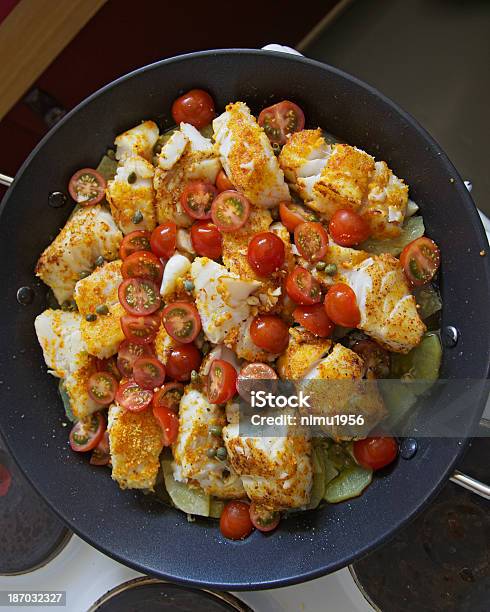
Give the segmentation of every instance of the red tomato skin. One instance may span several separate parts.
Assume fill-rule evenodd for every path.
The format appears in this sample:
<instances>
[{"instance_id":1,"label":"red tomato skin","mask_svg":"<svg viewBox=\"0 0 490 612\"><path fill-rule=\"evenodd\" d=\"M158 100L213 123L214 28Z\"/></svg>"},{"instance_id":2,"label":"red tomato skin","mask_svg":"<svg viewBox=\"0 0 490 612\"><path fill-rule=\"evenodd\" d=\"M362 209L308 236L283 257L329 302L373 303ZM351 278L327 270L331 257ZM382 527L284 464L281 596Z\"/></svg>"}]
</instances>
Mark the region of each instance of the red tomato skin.
<instances>
[{"instance_id":1,"label":"red tomato skin","mask_svg":"<svg viewBox=\"0 0 490 612\"><path fill-rule=\"evenodd\" d=\"M332 333L335 326L333 322L329 318L322 304L313 304L315 305L298 306L293 312L293 319L299 324L312 333L320 337L325 338L329 337Z\"/></svg>"},{"instance_id":2,"label":"red tomato skin","mask_svg":"<svg viewBox=\"0 0 490 612\"><path fill-rule=\"evenodd\" d=\"M300 131L304 128L305 122L304 113L298 105L288 100L283 101L263 109L259 115L258 120L259 125L263 127L270 141L281 145L286 143L289 137L293 132ZM294 119L290 114L293 113Z\"/></svg>"},{"instance_id":3,"label":"red tomato skin","mask_svg":"<svg viewBox=\"0 0 490 612\"><path fill-rule=\"evenodd\" d=\"M235 188L233 184L224 171L225 170L220 170L217 176L215 184L218 191L218 193L228 190L234 190Z\"/></svg>"},{"instance_id":4,"label":"red tomato skin","mask_svg":"<svg viewBox=\"0 0 490 612\"><path fill-rule=\"evenodd\" d=\"M179 382L185 382L190 380L192 370L198 371L201 364L202 358L200 352L194 344L186 344L175 347L171 352L168 358L166 366L168 377Z\"/></svg>"},{"instance_id":5,"label":"red tomato skin","mask_svg":"<svg viewBox=\"0 0 490 612\"><path fill-rule=\"evenodd\" d=\"M328 235L321 223L317 222L306 222L297 225L294 231L294 237L295 245L303 258L313 263L322 259L327 251L328 243Z\"/></svg>"},{"instance_id":6,"label":"red tomato skin","mask_svg":"<svg viewBox=\"0 0 490 612\"><path fill-rule=\"evenodd\" d=\"M160 314L156 313L152 315L138 316L129 314L123 315L120 319L121 328L127 340L135 344L149 344L154 340L160 325L161 319Z\"/></svg>"},{"instance_id":7,"label":"red tomato skin","mask_svg":"<svg viewBox=\"0 0 490 612\"><path fill-rule=\"evenodd\" d=\"M152 403L153 394L151 391L141 388L134 380L130 380L120 385L116 394L116 401L123 409L133 412L140 412L146 409ZM135 401L131 398L139 398Z\"/></svg>"},{"instance_id":8,"label":"red tomato skin","mask_svg":"<svg viewBox=\"0 0 490 612\"><path fill-rule=\"evenodd\" d=\"M176 382L171 382L163 385L160 389L155 392L152 402L153 408L157 408L162 407L166 408L175 412L178 411L180 401L175 404L171 403L165 398L166 394L171 392L172 390L178 393L182 397L184 390L184 385L180 383Z\"/></svg>"},{"instance_id":9,"label":"red tomato skin","mask_svg":"<svg viewBox=\"0 0 490 612\"><path fill-rule=\"evenodd\" d=\"M253 501L249 509L251 522L256 529L262 532L268 532L272 531L278 527L280 520L280 516L279 512L271 512L272 516L270 521L264 522L261 518L261 514L257 509L257 505Z\"/></svg>"},{"instance_id":10,"label":"red tomato skin","mask_svg":"<svg viewBox=\"0 0 490 612\"><path fill-rule=\"evenodd\" d=\"M374 470L378 470L388 465L394 461L398 454L398 445L396 441L393 437L369 437L362 440L358 440L354 442L353 447L354 456L359 464L366 468L370 468Z\"/></svg>"},{"instance_id":11,"label":"red tomato skin","mask_svg":"<svg viewBox=\"0 0 490 612\"><path fill-rule=\"evenodd\" d=\"M409 243L403 250L400 256L400 262L404 269L405 275L410 285L415 286L422 286L430 282L439 268L440 264L440 252L436 242L424 236ZM416 264L425 260L428 267L422 270L422 276L419 278L416 277L412 268L412 263Z\"/></svg>"},{"instance_id":12,"label":"red tomato skin","mask_svg":"<svg viewBox=\"0 0 490 612\"><path fill-rule=\"evenodd\" d=\"M159 258L149 251L138 251L128 256L123 262L121 268L121 272L123 279L134 278L141 278L150 280L156 283L160 283L163 275L163 266Z\"/></svg>"},{"instance_id":13,"label":"red tomato skin","mask_svg":"<svg viewBox=\"0 0 490 612\"><path fill-rule=\"evenodd\" d=\"M355 212L348 209L340 209L335 212L329 224L329 231L335 242L340 245L348 247L357 245L368 239L370 235L370 230L369 226L365 220Z\"/></svg>"},{"instance_id":14,"label":"red tomato skin","mask_svg":"<svg viewBox=\"0 0 490 612\"><path fill-rule=\"evenodd\" d=\"M179 428L179 418L176 413L169 409L162 406L153 406L153 414L161 426L163 435L163 445L167 447L172 445L177 440Z\"/></svg>"},{"instance_id":15,"label":"red tomato skin","mask_svg":"<svg viewBox=\"0 0 490 612\"><path fill-rule=\"evenodd\" d=\"M150 244L152 252L158 257L168 259L175 253L176 247L177 225L172 221L166 221L154 229L150 237Z\"/></svg>"},{"instance_id":16,"label":"red tomato skin","mask_svg":"<svg viewBox=\"0 0 490 612\"><path fill-rule=\"evenodd\" d=\"M140 251L150 251L150 240L151 236L150 232L142 230L137 230L128 234L124 237L119 249L120 258L124 260L133 253Z\"/></svg>"},{"instance_id":17,"label":"red tomato skin","mask_svg":"<svg viewBox=\"0 0 490 612\"><path fill-rule=\"evenodd\" d=\"M78 433L77 428L80 422L75 423L70 433L69 438L70 447L76 452L87 452L94 449L99 443L103 435L106 428L105 420L100 412L96 412L86 418L95 418L98 420L97 424L97 428L94 434L90 433L88 441L84 444L76 441L75 436Z\"/></svg>"},{"instance_id":18,"label":"red tomato skin","mask_svg":"<svg viewBox=\"0 0 490 612\"><path fill-rule=\"evenodd\" d=\"M10 472L6 466L0 463L0 497L6 496L10 488L12 481L12 477Z\"/></svg>"},{"instance_id":19,"label":"red tomato skin","mask_svg":"<svg viewBox=\"0 0 490 612\"><path fill-rule=\"evenodd\" d=\"M336 283L330 287L325 299L324 304L327 315L335 324L345 327L357 327L360 322L360 314L355 293L349 286L343 283Z\"/></svg>"},{"instance_id":20,"label":"red tomato skin","mask_svg":"<svg viewBox=\"0 0 490 612\"><path fill-rule=\"evenodd\" d=\"M245 196L234 190L227 190L220 193L213 202L211 209L211 217L214 223L221 232L234 232L242 227L246 222L250 214L250 204L248 200ZM222 213L231 207L226 203L230 199L237 202L242 206L239 215L235 215L232 220L226 218Z\"/></svg>"},{"instance_id":21,"label":"red tomato skin","mask_svg":"<svg viewBox=\"0 0 490 612\"><path fill-rule=\"evenodd\" d=\"M223 248L222 247L223 240L222 235L216 225L210 222L203 221L194 223L191 227L190 233L192 244L197 254L203 257L207 257L214 260L219 259L222 255Z\"/></svg>"},{"instance_id":22,"label":"red tomato skin","mask_svg":"<svg viewBox=\"0 0 490 612\"><path fill-rule=\"evenodd\" d=\"M285 322L277 316L273 315L257 315L253 320L250 327L250 335L255 345L264 350L273 353L281 353L287 348L289 341L289 329Z\"/></svg>"},{"instance_id":23,"label":"red tomato skin","mask_svg":"<svg viewBox=\"0 0 490 612\"><path fill-rule=\"evenodd\" d=\"M253 525L250 517L249 506L247 503L240 501L231 501L226 504L220 518L220 529L223 536L229 539L237 540L246 538L253 530Z\"/></svg>"},{"instance_id":24,"label":"red tomato skin","mask_svg":"<svg viewBox=\"0 0 490 612\"><path fill-rule=\"evenodd\" d=\"M276 235L271 232L262 232L255 235L250 242L248 246L247 258L250 265L257 275L262 277L266 277L281 268L285 260L285 249L283 241Z\"/></svg>"},{"instance_id":25,"label":"red tomato skin","mask_svg":"<svg viewBox=\"0 0 490 612\"><path fill-rule=\"evenodd\" d=\"M222 404L233 398L236 393L237 385L237 373L235 369L229 362L220 359L216 359L211 363L209 372L207 393L209 402L213 404Z\"/></svg>"},{"instance_id":26,"label":"red tomato skin","mask_svg":"<svg viewBox=\"0 0 490 612\"><path fill-rule=\"evenodd\" d=\"M124 309L132 315L143 316L152 314L159 309L161 302L159 288L154 282L146 279L141 279L129 278L124 280L119 286L118 291L119 300ZM133 293L143 293L143 287L148 288L147 295L150 291L153 297L138 305L132 305L126 297L126 292Z\"/></svg>"},{"instance_id":27,"label":"red tomato skin","mask_svg":"<svg viewBox=\"0 0 490 612\"><path fill-rule=\"evenodd\" d=\"M286 282L286 291L291 300L300 305L312 305L321 301L322 297L321 287L319 283L307 269L297 266L288 276Z\"/></svg>"},{"instance_id":28,"label":"red tomato skin","mask_svg":"<svg viewBox=\"0 0 490 612\"><path fill-rule=\"evenodd\" d=\"M178 97L173 103L171 112L174 120L177 125L182 122L189 123L198 129L201 129L210 123L215 116L215 106L213 98L206 91L199 89L193 89Z\"/></svg>"},{"instance_id":29,"label":"red tomato skin","mask_svg":"<svg viewBox=\"0 0 490 612\"><path fill-rule=\"evenodd\" d=\"M111 403L114 399L118 385L118 381L116 379L111 373L106 371L102 372L97 372L91 375L87 383L88 394L93 401L102 406L105 406ZM105 399L103 399L97 396L92 389L97 385L98 378L104 380L111 388L109 389Z\"/></svg>"},{"instance_id":30,"label":"red tomato skin","mask_svg":"<svg viewBox=\"0 0 490 612\"><path fill-rule=\"evenodd\" d=\"M70 179L68 189L73 200L83 206L90 206L98 204L104 197L107 183L104 177L96 170L89 168L84 168L77 171ZM80 177L86 174L91 175L95 178L97 185L96 191L99 193L96 196L86 201L79 201L77 194L77 183Z\"/></svg>"},{"instance_id":31,"label":"red tomato skin","mask_svg":"<svg viewBox=\"0 0 490 612\"><path fill-rule=\"evenodd\" d=\"M162 312L162 322L168 334L175 340L180 343L185 344L193 342L201 330L201 322L199 313L194 304L186 302L174 302L167 305ZM192 332L185 336L181 335L172 322L177 316L172 317L172 312L181 311L185 313L186 321L192 323L193 327Z\"/></svg>"},{"instance_id":32,"label":"red tomato skin","mask_svg":"<svg viewBox=\"0 0 490 612\"><path fill-rule=\"evenodd\" d=\"M134 362L139 358L145 356L154 356L153 350L147 345L139 344L124 340L119 346L118 350L117 367L123 377L130 378L132 375Z\"/></svg>"},{"instance_id":33,"label":"red tomato skin","mask_svg":"<svg viewBox=\"0 0 490 612\"><path fill-rule=\"evenodd\" d=\"M144 357L139 359L134 363L133 370L133 376L136 383L144 389L153 390L157 387L159 387L164 383L166 371L164 365L158 359L151 357ZM148 368L153 368L154 372L153 377L147 374L146 369Z\"/></svg>"},{"instance_id":34,"label":"red tomato skin","mask_svg":"<svg viewBox=\"0 0 490 612\"><path fill-rule=\"evenodd\" d=\"M103 466L108 465L110 461L110 456L109 437L107 429L103 435L99 443L95 448L92 453L89 463L92 465Z\"/></svg>"},{"instance_id":35,"label":"red tomato skin","mask_svg":"<svg viewBox=\"0 0 490 612\"><path fill-rule=\"evenodd\" d=\"M200 180L190 180L187 184L182 193L180 200L182 207L189 216L195 219L203 220L211 218L211 204L218 192L215 186L208 181ZM191 207L189 200L193 195L199 197L208 198L209 205L206 210L202 210Z\"/></svg>"},{"instance_id":36,"label":"red tomato skin","mask_svg":"<svg viewBox=\"0 0 490 612\"><path fill-rule=\"evenodd\" d=\"M291 202L281 202L279 205L279 212L281 221L288 231L292 233L299 224L309 221L313 221L315 215L299 204Z\"/></svg>"}]
</instances>

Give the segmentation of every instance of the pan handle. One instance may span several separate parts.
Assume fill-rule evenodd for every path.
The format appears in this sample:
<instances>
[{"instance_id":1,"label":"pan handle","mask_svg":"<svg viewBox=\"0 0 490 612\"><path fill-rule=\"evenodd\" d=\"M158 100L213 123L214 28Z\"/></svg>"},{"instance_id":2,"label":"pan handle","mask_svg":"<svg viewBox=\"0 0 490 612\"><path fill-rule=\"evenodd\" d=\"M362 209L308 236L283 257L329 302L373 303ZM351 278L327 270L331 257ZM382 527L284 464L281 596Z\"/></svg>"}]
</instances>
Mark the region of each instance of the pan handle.
<instances>
[{"instance_id":1,"label":"pan handle","mask_svg":"<svg viewBox=\"0 0 490 612\"><path fill-rule=\"evenodd\" d=\"M490 486L467 475L457 470L456 470L450 478L451 481L468 490L490 501Z\"/></svg>"},{"instance_id":2,"label":"pan handle","mask_svg":"<svg viewBox=\"0 0 490 612\"><path fill-rule=\"evenodd\" d=\"M13 183L13 177L0 173L0 185L2 185L8 187Z\"/></svg>"}]
</instances>

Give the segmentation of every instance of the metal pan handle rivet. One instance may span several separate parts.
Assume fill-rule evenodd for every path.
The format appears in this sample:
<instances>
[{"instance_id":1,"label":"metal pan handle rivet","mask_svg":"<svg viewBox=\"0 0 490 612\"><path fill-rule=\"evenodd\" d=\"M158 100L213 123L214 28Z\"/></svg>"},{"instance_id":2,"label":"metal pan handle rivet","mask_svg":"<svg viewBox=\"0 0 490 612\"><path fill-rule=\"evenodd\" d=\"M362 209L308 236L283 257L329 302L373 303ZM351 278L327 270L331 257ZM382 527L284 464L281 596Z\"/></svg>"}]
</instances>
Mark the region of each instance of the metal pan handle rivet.
<instances>
[{"instance_id":1,"label":"metal pan handle rivet","mask_svg":"<svg viewBox=\"0 0 490 612\"><path fill-rule=\"evenodd\" d=\"M66 195L62 192L58 191L54 191L49 193L48 198L48 205L54 208L59 208L63 206L67 203L68 199Z\"/></svg>"},{"instance_id":2,"label":"metal pan handle rivet","mask_svg":"<svg viewBox=\"0 0 490 612\"><path fill-rule=\"evenodd\" d=\"M442 331L442 339L443 343L446 347L451 348L455 347L458 342L459 338L459 333L457 329L453 326L446 326Z\"/></svg>"},{"instance_id":3,"label":"metal pan handle rivet","mask_svg":"<svg viewBox=\"0 0 490 612\"><path fill-rule=\"evenodd\" d=\"M18 289L16 296L18 303L22 305L27 305L31 304L34 298L34 292L32 288L28 286L23 286Z\"/></svg>"}]
</instances>

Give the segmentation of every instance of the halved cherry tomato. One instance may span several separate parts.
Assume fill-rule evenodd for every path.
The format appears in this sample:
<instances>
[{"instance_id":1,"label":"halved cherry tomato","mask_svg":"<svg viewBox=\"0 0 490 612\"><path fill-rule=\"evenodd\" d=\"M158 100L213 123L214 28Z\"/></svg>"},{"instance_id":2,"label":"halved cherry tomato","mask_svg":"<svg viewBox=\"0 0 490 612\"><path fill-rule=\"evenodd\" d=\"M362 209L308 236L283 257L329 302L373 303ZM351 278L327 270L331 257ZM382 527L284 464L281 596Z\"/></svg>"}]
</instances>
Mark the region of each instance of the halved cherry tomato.
<instances>
[{"instance_id":1,"label":"halved cherry tomato","mask_svg":"<svg viewBox=\"0 0 490 612\"><path fill-rule=\"evenodd\" d=\"M192 244L196 252L200 256L212 259L217 259L221 257L222 253L222 235L217 226L210 222L203 221L194 223L191 227L190 233Z\"/></svg>"},{"instance_id":2,"label":"halved cherry tomato","mask_svg":"<svg viewBox=\"0 0 490 612\"><path fill-rule=\"evenodd\" d=\"M165 379L166 370L164 365L158 359L151 357L142 357L135 362L133 368L133 376L136 383L142 388L152 390L162 385Z\"/></svg>"},{"instance_id":3,"label":"halved cherry tomato","mask_svg":"<svg viewBox=\"0 0 490 612\"><path fill-rule=\"evenodd\" d=\"M271 232L262 232L255 235L249 243L248 247L247 258L250 265L259 276L266 277L279 269L283 265L285 258L285 251L284 242L275 234Z\"/></svg>"},{"instance_id":4,"label":"halved cherry tomato","mask_svg":"<svg viewBox=\"0 0 490 612\"><path fill-rule=\"evenodd\" d=\"M102 438L106 427L105 419L100 412L96 412L76 422L71 431L69 437L70 447L77 452L86 452L91 450L97 446Z\"/></svg>"},{"instance_id":5,"label":"halved cherry tomato","mask_svg":"<svg viewBox=\"0 0 490 612\"><path fill-rule=\"evenodd\" d=\"M389 353L380 346L374 341L370 339L364 339L356 342L351 348L351 350L358 354L363 359L365 375L369 379L377 378L378 379L384 379L389 378L390 370L390 358Z\"/></svg>"},{"instance_id":6,"label":"halved cherry tomato","mask_svg":"<svg viewBox=\"0 0 490 612\"><path fill-rule=\"evenodd\" d=\"M295 303L303 305L311 305L320 302L322 298L321 286L308 270L302 267L298 266L288 276L286 282L286 291L288 295Z\"/></svg>"},{"instance_id":7,"label":"halved cherry tomato","mask_svg":"<svg viewBox=\"0 0 490 612\"><path fill-rule=\"evenodd\" d=\"M369 437L361 440L354 441L353 446L354 455L358 463L364 467L376 470L380 469L393 462L396 458L398 454L398 445L396 441L393 437Z\"/></svg>"},{"instance_id":8,"label":"halved cherry tomato","mask_svg":"<svg viewBox=\"0 0 490 612\"><path fill-rule=\"evenodd\" d=\"M6 466L0 463L0 497L6 496L10 488L12 480L12 477L10 472Z\"/></svg>"},{"instance_id":9,"label":"halved cherry tomato","mask_svg":"<svg viewBox=\"0 0 490 612\"><path fill-rule=\"evenodd\" d=\"M279 205L279 212L281 221L289 232L294 232L295 228L302 223L307 222L312 222L317 221L317 216L311 211L310 211L300 204L291 201L289 202L281 202Z\"/></svg>"},{"instance_id":10,"label":"halved cherry tomato","mask_svg":"<svg viewBox=\"0 0 490 612\"><path fill-rule=\"evenodd\" d=\"M154 339L160 326L161 319L160 314L156 313L151 315L141 316L127 314L122 316L120 320L122 330L128 341L137 344L150 344Z\"/></svg>"},{"instance_id":11,"label":"halved cherry tomato","mask_svg":"<svg viewBox=\"0 0 490 612\"><path fill-rule=\"evenodd\" d=\"M328 235L321 223L315 222L306 222L297 226L294 231L294 238L295 244L302 257L311 262L316 262L322 259L327 251L328 241Z\"/></svg>"},{"instance_id":12,"label":"halved cherry tomato","mask_svg":"<svg viewBox=\"0 0 490 612\"><path fill-rule=\"evenodd\" d=\"M121 271L123 279L132 278L144 278L152 281L157 284L160 283L163 275L163 266L159 258L152 253L147 251L140 251L132 254L125 259L121 267Z\"/></svg>"},{"instance_id":13,"label":"halved cherry tomato","mask_svg":"<svg viewBox=\"0 0 490 612\"><path fill-rule=\"evenodd\" d=\"M169 259L175 252L176 247L177 227L174 221L167 221L155 228L151 234L150 243L152 252L158 257Z\"/></svg>"},{"instance_id":14,"label":"halved cherry tomato","mask_svg":"<svg viewBox=\"0 0 490 612\"><path fill-rule=\"evenodd\" d=\"M119 250L120 258L124 260L132 254L138 251L150 251L150 239L151 235L150 232L142 230L136 230L126 235L123 239Z\"/></svg>"},{"instance_id":15,"label":"halved cherry tomato","mask_svg":"<svg viewBox=\"0 0 490 612\"><path fill-rule=\"evenodd\" d=\"M110 456L109 435L106 429L98 445L94 449L91 456L90 460L90 464L100 466L108 465L110 461Z\"/></svg>"},{"instance_id":16,"label":"halved cherry tomato","mask_svg":"<svg viewBox=\"0 0 490 612\"><path fill-rule=\"evenodd\" d=\"M163 445L167 447L172 445L176 440L178 436L179 426L179 419L176 413L170 409L160 405L157 406L153 405L153 414L161 426L163 435Z\"/></svg>"},{"instance_id":17,"label":"halved cherry tomato","mask_svg":"<svg viewBox=\"0 0 490 612\"><path fill-rule=\"evenodd\" d=\"M324 306L320 304L298 306L293 312L293 317L296 322L315 335L324 338L330 336L335 326L326 313Z\"/></svg>"},{"instance_id":18,"label":"halved cherry tomato","mask_svg":"<svg viewBox=\"0 0 490 612\"><path fill-rule=\"evenodd\" d=\"M118 383L114 376L108 372L100 371L91 375L88 380L87 385L88 394L94 402L100 405L109 405L114 399L118 385Z\"/></svg>"},{"instance_id":19,"label":"halved cherry tomato","mask_svg":"<svg viewBox=\"0 0 490 612\"><path fill-rule=\"evenodd\" d=\"M149 390L141 388L133 379L120 385L116 394L116 402L125 409L134 412L139 412L144 410L149 406L152 401L153 396L153 392Z\"/></svg>"},{"instance_id":20,"label":"halved cherry tomato","mask_svg":"<svg viewBox=\"0 0 490 612\"><path fill-rule=\"evenodd\" d=\"M175 412L178 412L180 401L184 392L184 385L177 382L171 382L163 385L160 389L155 392L152 403L154 409L160 407L168 409Z\"/></svg>"},{"instance_id":21,"label":"halved cherry tomato","mask_svg":"<svg viewBox=\"0 0 490 612\"><path fill-rule=\"evenodd\" d=\"M251 522L254 527L260 531L265 532L269 532L277 528L280 521L280 513L257 507L254 501L249 508Z\"/></svg>"},{"instance_id":22,"label":"halved cherry tomato","mask_svg":"<svg viewBox=\"0 0 490 612\"><path fill-rule=\"evenodd\" d=\"M415 286L420 286L426 284L432 280L438 269L440 264L440 252L438 247L435 242L426 237L421 237L408 244L403 250L400 256L400 261L404 269L405 274L410 283Z\"/></svg>"},{"instance_id":23,"label":"halved cherry tomato","mask_svg":"<svg viewBox=\"0 0 490 612\"><path fill-rule=\"evenodd\" d=\"M187 184L182 193L180 200L182 207L188 215L196 219L209 219L211 216L211 205L218 192L215 186L208 181L200 180L191 180Z\"/></svg>"},{"instance_id":24,"label":"halved cherry tomato","mask_svg":"<svg viewBox=\"0 0 490 612\"><path fill-rule=\"evenodd\" d=\"M201 129L210 123L215 116L215 106L213 98L205 91L200 89L192 89L176 99L173 103L171 112L176 125L182 122L189 123L198 129Z\"/></svg>"},{"instance_id":25,"label":"halved cherry tomato","mask_svg":"<svg viewBox=\"0 0 490 612\"><path fill-rule=\"evenodd\" d=\"M336 243L348 247L360 244L369 238L370 234L370 229L366 221L354 211L347 209L340 209L335 212L329 224L329 231Z\"/></svg>"},{"instance_id":26,"label":"halved cherry tomato","mask_svg":"<svg viewBox=\"0 0 490 612\"><path fill-rule=\"evenodd\" d=\"M212 204L211 211L211 216L214 223L221 232L232 232L237 230L245 224L250 214L250 204L247 198L238 192L233 190L227 190L220 193L215 199Z\"/></svg>"},{"instance_id":27,"label":"halved cherry tomato","mask_svg":"<svg viewBox=\"0 0 490 612\"><path fill-rule=\"evenodd\" d=\"M223 191L230 190L234 190L234 186L224 171L225 170L220 170L218 174L215 182L217 189L219 193Z\"/></svg>"},{"instance_id":28,"label":"halved cherry tomato","mask_svg":"<svg viewBox=\"0 0 490 612\"><path fill-rule=\"evenodd\" d=\"M274 369L270 366L261 362L254 362L248 364L241 369L237 378L237 390L240 396L247 401L250 401L251 393L252 390L256 391L261 390L265 392L273 391L278 377Z\"/></svg>"},{"instance_id":29,"label":"halved cherry tomato","mask_svg":"<svg viewBox=\"0 0 490 612\"><path fill-rule=\"evenodd\" d=\"M162 312L162 322L168 334L175 340L182 343L191 343L197 336L201 329L201 322L199 314L196 307L192 304L187 302L175 302L166 306Z\"/></svg>"},{"instance_id":30,"label":"halved cherry tomato","mask_svg":"<svg viewBox=\"0 0 490 612\"><path fill-rule=\"evenodd\" d=\"M118 351L117 366L122 375L127 378L132 377L133 371L133 366L136 360L142 357L149 357L154 356L154 352L149 346L140 344L133 343L125 339L120 345Z\"/></svg>"},{"instance_id":31,"label":"halved cherry tomato","mask_svg":"<svg viewBox=\"0 0 490 612\"><path fill-rule=\"evenodd\" d=\"M250 326L250 335L252 340L255 345L271 353L281 353L287 348L289 341L289 329L285 322L277 316L273 315L258 315L253 320Z\"/></svg>"},{"instance_id":32,"label":"halved cherry tomato","mask_svg":"<svg viewBox=\"0 0 490 612\"><path fill-rule=\"evenodd\" d=\"M231 501L226 504L220 518L220 529L223 536L229 539L236 540L243 539L249 535L253 529L253 525L250 517L249 506L248 504L242 501Z\"/></svg>"},{"instance_id":33,"label":"halved cherry tomato","mask_svg":"<svg viewBox=\"0 0 490 612\"><path fill-rule=\"evenodd\" d=\"M237 373L234 367L227 361L219 359L214 359L210 366L208 378L207 394L209 402L213 404L220 404L225 403L236 394Z\"/></svg>"},{"instance_id":34,"label":"halved cherry tomato","mask_svg":"<svg viewBox=\"0 0 490 612\"><path fill-rule=\"evenodd\" d=\"M285 144L292 133L303 130L305 123L305 117L303 112L298 105L290 101L285 100L281 102L268 107L262 110L259 115L258 120L259 125L262 126L270 141L281 145Z\"/></svg>"},{"instance_id":35,"label":"halved cherry tomato","mask_svg":"<svg viewBox=\"0 0 490 612\"><path fill-rule=\"evenodd\" d=\"M117 366L116 357L112 355L112 357L104 359L98 359L96 365L98 372L109 372L118 382L121 378L121 374Z\"/></svg>"},{"instance_id":36,"label":"halved cherry tomato","mask_svg":"<svg viewBox=\"0 0 490 612\"><path fill-rule=\"evenodd\" d=\"M153 313L159 309L161 301L158 287L155 283L147 279L135 278L130 278L123 281L119 286L118 292L119 300L126 311L134 315L148 315Z\"/></svg>"},{"instance_id":37,"label":"halved cherry tomato","mask_svg":"<svg viewBox=\"0 0 490 612\"><path fill-rule=\"evenodd\" d=\"M77 203L84 206L98 204L104 197L107 184L105 178L96 170L89 168L84 168L77 171L70 179L68 188L71 196Z\"/></svg>"},{"instance_id":38,"label":"halved cherry tomato","mask_svg":"<svg viewBox=\"0 0 490 612\"><path fill-rule=\"evenodd\" d=\"M170 378L180 382L184 382L190 380L192 370L198 371L202 360L201 354L194 344L185 344L174 348L169 355L166 366L167 370L167 376Z\"/></svg>"},{"instance_id":39,"label":"halved cherry tomato","mask_svg":"<svg viewBox=\"0 0 490 612\"><path fill-rule=\"evenodd\" d=\"M360 312L357 303L357 299L353 290L347 285L343 283L337 283L330 287L324 301L324 307L329 318L336 324L345 327L358 327L360 320Z\"/></svg>"}]
</instances>

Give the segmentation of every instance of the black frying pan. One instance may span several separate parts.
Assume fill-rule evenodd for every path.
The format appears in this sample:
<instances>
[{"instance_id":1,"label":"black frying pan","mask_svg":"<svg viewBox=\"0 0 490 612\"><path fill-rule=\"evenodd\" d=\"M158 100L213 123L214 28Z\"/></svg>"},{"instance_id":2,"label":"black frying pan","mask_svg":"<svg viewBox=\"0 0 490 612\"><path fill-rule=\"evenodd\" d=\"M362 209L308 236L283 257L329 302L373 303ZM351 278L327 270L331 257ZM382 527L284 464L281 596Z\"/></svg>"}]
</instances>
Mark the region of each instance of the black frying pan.
<instances>
[{"instance_id":1,"label":"black frying pan","mask_svg":"<svg viewBox=\"0 0 490 612\"><path fill-rule=\"evenodd\" d=\"M187 55L153 64L118 80L93 95L64 118L29 156L4 200L0 224L0 250L3 267L3 298L1 304L1 392L0 429L16 459L35 487L72 530L103 552L141 571L177 581L236 590L280 586L313 578L340 568L386 539L430 501L451 473L466 447L463 439L478 422L484 406L483 392L475 396L461 430L461 439L420 439L418 452L411 461L400 461L389 473L377 478L360 499L297 515L283 522L279 531L267 537L257 532L243 542L224 541L215 522L202 519L190 524L182 513L164 508L148 496L118 489L106 470L89 467L86 458L70 451L56 382L47 374L33 328L34 317L45 308L45 288L32 275L37 257L67 219L71 206L56 209L48 206L48 194L54 190L65 191L69 177L79 167L94 166L115 135L146 118L169 120L171 103L178 93L195 86L211 91L220 110L228 101L244 100L256 111L266 104L286 98L296 101L304 110L310 127L319 125L387 162L410 186L412 198L420 204L429 235L436 240L442 250L441 287L443 302L443 326L453 325L460 331L457 346L444 349L441 377L487 379L490 359L490 273L488 258L478 254L489 246L474 205L454 167L432 138L408 115L378 92L341 71L307 59L267 52L221 50ZM22 307L16 300L17 289L22 286L34 288L34 302Z\"/></svg>"}]
</instances>

